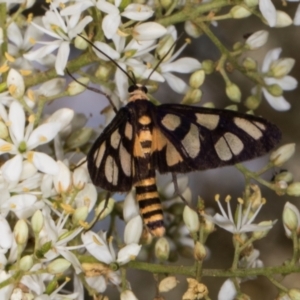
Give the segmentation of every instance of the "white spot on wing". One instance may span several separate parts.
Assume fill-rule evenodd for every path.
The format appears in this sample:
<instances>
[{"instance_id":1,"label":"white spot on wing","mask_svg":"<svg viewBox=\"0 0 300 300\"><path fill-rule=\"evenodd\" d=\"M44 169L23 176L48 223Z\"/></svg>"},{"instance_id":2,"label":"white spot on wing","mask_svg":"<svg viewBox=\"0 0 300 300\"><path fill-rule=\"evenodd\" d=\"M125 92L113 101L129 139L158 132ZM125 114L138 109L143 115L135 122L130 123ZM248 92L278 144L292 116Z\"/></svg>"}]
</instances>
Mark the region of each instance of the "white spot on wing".
<instances>
[{"instance_id":1,"label":"white spot on wing","mask_svg":"<svg viewBox=\"0 0 300 300\"><path fill-rule=\"evenodd\" d=\"M126 149L123 145L122 142L119 149L120 162L121 162L122 169L125 175L130 176L131 174L131 157L127 150Z\"/></svg>"},{"instance_id":2,"label":"white spot on wing","mask_svg":"<svg viewBox=\"0 0 300 300\"><path fill-rule=\"evenodd\" d=\"M252 123L249 121L245 119L237 117L234 118L234 123L241 129L244 131L254 139L257 140L263 136L261 130Z\"/></svg>"},{"instance_id":3,"label":"white spot on wing","mask_svg":"<svg viewBox=\"0 0 300 300\"><path fill-rule=\"evenodd\" d=\"M215 144L214 146L217 154L221 160L226 161L230 160L232 158L232 154L224 138L225 137L221 137Z\"/></svg>"},{"instance_id":4,"label":"white spot on wing","mask_svg":"<svg viewBox=\"0 0 300 300\"><path fill-rule=\"evenodd\" d=\"M113 184L113 185L117 185L118 181L118 168L115 161L112 156L109 155L106 160L105 164L105 168L104 170L107 181Z\"/></svg>"},{"instance_id":5,"label":"white spot on wing","mask_svg":"<svg viewBox=\"0 0 300 300\"><path fill-rule=\"evenodd\" d=\"M177 164L183 160L181 156L173 145L172 143L168 142L167 145L166 154L166 158L167 164L168 166L172 166L176 164Z\"/></svg>"},{"instance_id":6,"label":"white spot on wing","mask_svg":"<svg viewBox=\"0 0 300 300\"><path fill-rule=\"evenodd\" d=\"M193 124L192 123L189 131L181 142L188 154L191 158L194 158L199 154L200 150L200 145L199 132L197 126Z\"/></svg>"},{"instance_id":7,"label":"white spot on wing","mask_svg":"<svg viewBox=\"0 0 300 300\"><path fill-rule=\"evenodd\" d=\"M212 114L206 114L196 113L197 123L205 127L210 130L214 130L218 125L220 117L218 115Z\"/></svg>"},{"instance_id":8,"label":"white spot on wing","mask_svg":"<svg viewBox=\"0 0 300 300\"><path fill-rule=\"evenodd\" d=\"M97 168L99 168L101 164L104 153L106 148L105 144L105 140L98 149L99 150L95 151L94 156L94 162Z\"/></svg>"},{"instance_id":9,"label":"white spot on wing","mask_svg":"<svg viewBox=\"0 0 300 300\"><path fill-rule=\"evenodd\" d=\"M133 134L132 125L128 122L127 121L125 128L125 135L129 141L130 139L131 141Z\"/></svg>"},{"instance_id":10,"label":"white spot on wing","mask_svg":"<svg viewBox=\"0 0 300 300\"><path fill-rule=\"evenodd\" d=\"M236 155L240 154L244 147L243 143L239 138L239 137L229 132L228 132L224 134L224 138L226 139L227 143L229 146L232 152Z\"/></svg>"},{"instance_id":11,"label":"white spot on wing","mask_svg":"<svg viewBox=\"0 0 300 300\"><path fill-rule=\"evenodd\" d=\"M119 145L121 137L118 131L118 129L114 131L111 135L110 140L111 146L115 149L117 149Z\"/></svg>"},{"instance_id":12,"label":"white spot on wing","mask_svg":"<svg viewBox=\"0 0 300 300\"><path fill-rule=\"evenodd\" d=\"M258 128L264 131L266 130L266 126L262 123L256 121L252 122L258 127L260 127Z\"/></svg>"},{"instance_id":13,"label":"white spot on wing","mask_svg":"<svg viewBox=\"0 0 300 300\"><path fill-rule=\"evenodd\" d=\"M162 120L161 121L162 125L169 130L174 131L181 123L180 117L177 116L172 114L166 114Z\"/></svg>"}]
</instances>

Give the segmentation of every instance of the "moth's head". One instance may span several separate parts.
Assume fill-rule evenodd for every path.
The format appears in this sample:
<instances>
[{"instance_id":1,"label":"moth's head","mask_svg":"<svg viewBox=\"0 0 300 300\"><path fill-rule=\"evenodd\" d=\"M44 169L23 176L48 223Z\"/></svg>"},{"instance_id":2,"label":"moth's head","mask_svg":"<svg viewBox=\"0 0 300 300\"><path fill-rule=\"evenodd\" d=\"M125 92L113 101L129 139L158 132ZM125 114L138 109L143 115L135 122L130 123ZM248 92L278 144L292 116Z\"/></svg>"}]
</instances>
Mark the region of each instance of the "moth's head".
<instances>
[{"instance_id":1,"label":"moth's head","mask_svg":"<svg viewBox=\"0 0 300 300\"><path fill-rule=\"evenodd\" d=\"M146 86L139 84L136 84L129 86L128 90L129 96L130 94L129 101L142 100L147 100L149 99L147 95L148 91L146 87Z\"/></svg>"}]
</instances>

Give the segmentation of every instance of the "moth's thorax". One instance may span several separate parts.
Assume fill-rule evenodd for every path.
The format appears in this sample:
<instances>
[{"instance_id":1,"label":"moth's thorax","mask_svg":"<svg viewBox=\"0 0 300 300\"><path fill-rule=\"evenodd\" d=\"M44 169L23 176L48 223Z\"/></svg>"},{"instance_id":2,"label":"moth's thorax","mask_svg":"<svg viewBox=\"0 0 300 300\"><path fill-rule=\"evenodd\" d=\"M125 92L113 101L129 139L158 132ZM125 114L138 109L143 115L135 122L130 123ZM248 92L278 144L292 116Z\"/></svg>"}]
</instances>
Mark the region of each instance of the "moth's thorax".
<instances>
[{"instance_id":1,"label":"moth's thorax","mask_svg":"<svg viewBox=\"0 0 300 300\"><path fill-rule=\"evenodd\" d=\"M129 98L128 102L132 102L138 100L149 100L148 96L147 95L142 89L142 88L143 87L139 88L130 93L129 94Z\"/></svg>"}]
</instances>

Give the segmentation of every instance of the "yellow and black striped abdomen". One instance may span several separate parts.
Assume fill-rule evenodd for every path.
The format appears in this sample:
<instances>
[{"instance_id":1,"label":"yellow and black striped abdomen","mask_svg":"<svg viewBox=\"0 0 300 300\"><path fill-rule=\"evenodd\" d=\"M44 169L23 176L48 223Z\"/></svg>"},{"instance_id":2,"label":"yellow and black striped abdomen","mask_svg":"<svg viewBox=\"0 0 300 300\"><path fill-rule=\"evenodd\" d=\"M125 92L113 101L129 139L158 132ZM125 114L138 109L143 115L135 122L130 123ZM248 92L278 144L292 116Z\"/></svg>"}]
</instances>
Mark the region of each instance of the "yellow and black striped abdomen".
<instances>
[{"instance_id":1,"label":"yellow and black striped abdomen","mask_svg":"<svg viewBox=\"0 0 300 300\"><path fill-rule=\"evenodd\" d=\"M155 177L153 177L142 180L136 184L136 200L138 201L140 212L145 224L151 233L155 236L163 236L165 232L162 207L157 190Z\"/></svg>"}]
</instances>

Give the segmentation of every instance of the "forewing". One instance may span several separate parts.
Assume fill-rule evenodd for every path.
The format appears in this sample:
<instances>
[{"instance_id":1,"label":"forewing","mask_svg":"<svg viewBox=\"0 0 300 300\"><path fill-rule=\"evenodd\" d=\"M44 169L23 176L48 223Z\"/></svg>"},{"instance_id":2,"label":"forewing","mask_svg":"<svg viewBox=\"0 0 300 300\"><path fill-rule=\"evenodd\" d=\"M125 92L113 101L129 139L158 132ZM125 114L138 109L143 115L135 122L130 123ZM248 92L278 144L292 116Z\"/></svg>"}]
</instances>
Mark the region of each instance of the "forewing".
<instances>
[{"instance_id":1,"label":"forewing","mask_svg":"<svg viewBox=\"0 0 300 300\"><path fill-rule=\"evenodd\" d=\"M129 191L133 184L133 169L134 171L133 151L134 135L131 117L130 113L126 107L120 109L112 121L104 130L94 143L87 156L87 160L88 168L92 181L95 185L112 192L122 192Z\"/></svg>"},{"instance_id":2,"label":"forewing","mask_svg":"<svg viewBox=\"0 0 300 300\"><path fill-rule=\"evenodd\" d=\"M154 136L157 141L153 143L153 159L155 167L160 173L171 172L184 173L189 171L210 169L227 165L231 165L263 155L274 147L281 138L281 134L278 128L263 118L239 113L234 111L213 109L193 107L184 105L169 104L165 104L157 107L155 120L157 131Z\"/></svg>"}]
</instances>

